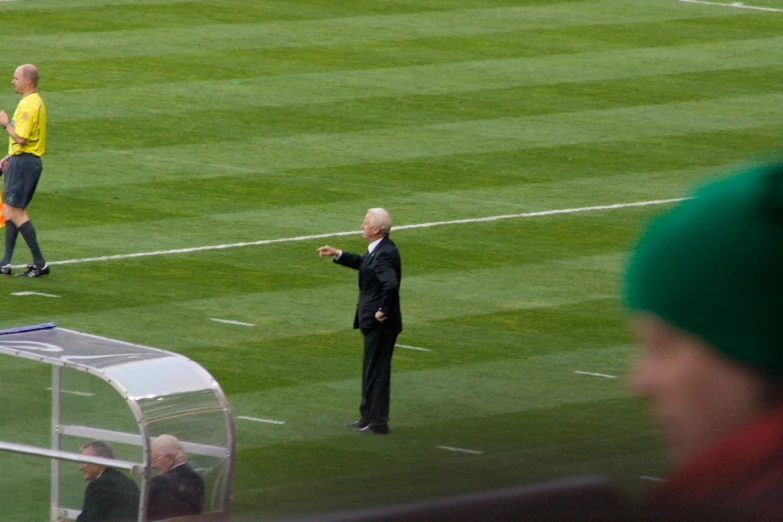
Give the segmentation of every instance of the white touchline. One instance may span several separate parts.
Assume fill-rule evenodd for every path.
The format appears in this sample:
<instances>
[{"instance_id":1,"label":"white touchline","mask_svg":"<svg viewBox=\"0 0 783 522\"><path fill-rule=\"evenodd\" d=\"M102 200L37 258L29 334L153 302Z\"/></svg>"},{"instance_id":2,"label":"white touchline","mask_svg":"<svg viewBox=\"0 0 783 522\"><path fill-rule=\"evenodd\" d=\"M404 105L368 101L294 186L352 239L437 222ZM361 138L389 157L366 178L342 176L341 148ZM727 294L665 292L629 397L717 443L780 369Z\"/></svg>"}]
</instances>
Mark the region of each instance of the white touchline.
<instances>
[{"instance_id":1,"label":"white touchline","mask_svg":"<svg viewBox=\"0 0 783 522\"><path fill-rule=\"evenodd\" d=\"M281 425L286 423L283 421L279 421L267 419L256 418L244 416L239 416L236 418L241 419L248 420L258 422L274 424Z\"/></svg>"},{"instance_id":2,"label":"white touchline","mask_svg":"<svg viewBox=\"0 0 783 522\"><path fill-rule=\"evenodd\" d=\"M587 375L613 379L618 378L615 376L606 374L589 372L581 371L575 371L572 373Z\"/></svg>"},{"instance_id":3,"label":"white touchline","mask_svg":"<svg viewBox=\"0 0 783 522\"><path fill-rule=\"evenodd\" d=\"M729 3L721 3L702 0L678 0L681 2L690 3L719 6L724 7L728 7L746 9L763 11L772 12L783 12L783 9L762 7L758 6L753 6L745 5L739 2Z\"/></svg>"},{"instance_id":4,"label":"white touchline","mask_svg":"<svg viewBox=\"0 0 783 522\"><path fill-rule=\"evenodd\" d=\"M483 452L481 451L465 449L446 446L438 446L435 448L450 451L466 453L473 454L483 454Z\"/></svg>"},{"instance_id":5,"label":"white touchline","mask_svg":"<svg viewBox=\"0 0 783 522\"><path fill-rule=\"evenodd\" d=\"M657 482L664 482L667 480L665 479L656 477L646 476L641 476L640 478L641 480L645 480Z\"/></svg>"},{"instance_id":6,"label":"white touchline","mask_svg":"<svg viewBox=\"0 0 783 522\"><path fill-rule=\"evenodd\" d=\"M34 295L46 297L58 298L61 296L52 294L36 292L28 291L23 291L21 292L16 292L11 294L11 295L20 296L30 296Z\"/></svg>"},{"instance_id":7,"label":"white touchline","mask_svg":"<svg viewBox=\"0 0 783 522\"><path fill-rule=\"evenodd\" d=\"M70 394L82 396L87 396L87 397L96 395L94 393L84 392L74 391L62 389L61 388L60 392ZM49 387L45 389L51 391L52 389L53 388Z\"/></svg>"},{"instance_id":8,"label":"white touchline","mask_svg":"<svg viewBox=\"0 0 783 522\"><path fill-rule=\"evenodd\" d=\"M256 326L255 324L237 321L231 320L222 319L214 318L210 318L210 320L217 322L234 325L252 327Z\"/></svg>"},{"instance_id":9,"label":"white touchline","mask_svg":"<svg viewBox=\"0 0 783 522\"><path fill-rule=\"evenodd\" d=\"M401 344L396 344L395 346L406 349L431 352L432 350L430 349L419 347Z\"/></svg>"},{"instance_id":10,"label":"white touchline","mask_svg":"<svg viewBox=\"0 0 783 522\"><path fill-rule=\"evenodd\" d=\"M554 215L575 213L604 210L609 210L665 204L684 201L690 198L673 198L675 199L655 200L637 202L574 208L513 214L499 215L480 218L472 218L456 220L432 222L419 224L405 225L393 227L394 231L404 229L427 228L437 226L443 226L457 224L464 224L495 221L518 218L540 217Z\"/></svg>"},{"instance_id":11,"label":"white touchline","mask_svg":"<svg viewBox=\"0 0 783 522\"><path fill-rule=\"evenodd\" d=\"M114 255L49 262L50 265L76 264L144 257L190 253L194 252L284 243L362 234L361 230L351 230L353 231L336 232L312 235L227 244L148 252ZM394 231L441 226L486 222L519 218L525 218L605 210L609 210L667 204L683 201L689 198L666 199L605 205L544 211L491 216L487 217L434 222L397 226L393 228Z\"/></svg>"}]
</instances>

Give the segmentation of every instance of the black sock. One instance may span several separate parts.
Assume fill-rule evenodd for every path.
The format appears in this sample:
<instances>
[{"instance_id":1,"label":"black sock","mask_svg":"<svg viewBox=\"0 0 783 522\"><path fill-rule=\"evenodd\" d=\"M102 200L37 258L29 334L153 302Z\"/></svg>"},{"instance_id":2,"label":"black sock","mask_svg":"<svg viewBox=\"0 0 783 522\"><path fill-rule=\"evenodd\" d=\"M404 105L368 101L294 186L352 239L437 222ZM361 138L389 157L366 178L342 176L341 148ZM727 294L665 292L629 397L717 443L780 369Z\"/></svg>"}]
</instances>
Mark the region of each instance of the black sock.
<instances>
[{"instance_id":1,"label":"black sock","mask_svg":"<svg viewBox=\"0 0 783 522\"><path fill-rule=\"evenodd\" d=\"M37 241L36 233L31 221L28 220L18 229L20 233L25 240L33 256L33 262L36 267L41 268L46 264Z\"/></svg>"},{"instance_id":2,"label":"black sock","mask_svg":"<svg viewBox=\"0 0 783 522\"><path fill-rule=\"evenodd\" d=\"M0 260L0 266L5 266L11 263L11 261L15 247L18 231L16 226L11 220L6 220L5 227L5 248L2 260Z\"/></svg>"}]
</instances>

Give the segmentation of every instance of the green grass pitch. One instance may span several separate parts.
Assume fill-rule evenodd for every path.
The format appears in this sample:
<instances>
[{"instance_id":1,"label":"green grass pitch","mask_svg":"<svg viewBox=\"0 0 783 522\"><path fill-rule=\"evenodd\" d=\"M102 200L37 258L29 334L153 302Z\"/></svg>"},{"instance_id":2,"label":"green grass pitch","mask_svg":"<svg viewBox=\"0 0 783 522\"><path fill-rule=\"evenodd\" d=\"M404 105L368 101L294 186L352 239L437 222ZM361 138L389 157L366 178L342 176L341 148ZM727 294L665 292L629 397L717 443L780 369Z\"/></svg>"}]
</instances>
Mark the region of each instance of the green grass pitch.
<instances>
[{"instance_id":1,"label":"green grass pitch","mask_svg":"<svg viewBox=\"0 0 783 522\"><path fill-rule=\"evenodd\" d=\"M641 403L629 396L626 379L634 346L618 296L624 256L642 224L666 204L479 221L480 218L678 198L703 177L739 162L767 156L782 143L783 15L776 0L757 0L765 10L669 0L20 0L0 2L0 108L12 112L18 101L9 83L16 65L33 62L41 69L40 90L48 106L49 138L39 190L29 210L53 273L47 280L0 280L1 328L55 320L59 326L180 352L207 367L227 392L234 415L282 420L271 425L237 418L237 454L233 510L237 517L263 520L426 499L585 474L605 474L631 495L640 495L666 471L666 459ZM399 347L394 354L390 437L360 437L342 427L357 418L361 339L350 327L356 298L356 274L315 256L324 242L353 251L365 249L358 229L367 207L389 208L397 226L440 223L391 233L403 255L402 299L405 329L398 343L430 351ZM0 440L46 444L48 370L3 356L0 366ZM2 520L39 522L47 517L48 463L1 452L0 503ZM13 263L26 264L30 255L20 238ZM84 487L73 464L73 502ZM292 239L353 230L348 236ZM199 247L256 243L219 250ZM467 449L476 453L446 451L438 446ZM12 295L32 291L60 296ZM254 325L215 323L214 318Z\"/></svg>"}]
</instances>

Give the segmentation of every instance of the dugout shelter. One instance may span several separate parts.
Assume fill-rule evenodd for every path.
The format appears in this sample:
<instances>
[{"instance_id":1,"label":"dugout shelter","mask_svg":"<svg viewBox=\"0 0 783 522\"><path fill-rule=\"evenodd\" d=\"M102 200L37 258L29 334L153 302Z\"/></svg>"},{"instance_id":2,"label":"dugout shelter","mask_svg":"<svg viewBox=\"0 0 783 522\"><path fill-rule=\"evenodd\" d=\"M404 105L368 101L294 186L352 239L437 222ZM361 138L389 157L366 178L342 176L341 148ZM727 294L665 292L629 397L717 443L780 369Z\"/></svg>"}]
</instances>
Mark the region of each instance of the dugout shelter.
<instances>
[{"instance_id":1,"label":"dugout shelter","mask_svg":"<svg viewBox=\"0 0 783 522\"><path fill-rule=\"evenodd\" d=\"M27 433L26 439L42 444L31 444L21 441L0 440L0 450L50 459L50 500L49 521L74 520L80 512L85 484L77 464L83 462L112 467L130 474L140 487L138 522L148 521L147 504L151 478L154 474L151 458L151 443L158 435L171 434L180 440L192 466L205 482L204 513L169 520L184 522L223 522L229 520L235 443L233 419L225 396L217 381L201 366L182 355L158 349L60 328L53 323L38 325L0 330L0 359L2 354L50 366L52 372L31 372L45 381L31 388L50 394L50 426L45 426L43 434ZM104 440L114 449L115 459L81 456L81 446L92 440Z\"/></svg>"}]
</instances>

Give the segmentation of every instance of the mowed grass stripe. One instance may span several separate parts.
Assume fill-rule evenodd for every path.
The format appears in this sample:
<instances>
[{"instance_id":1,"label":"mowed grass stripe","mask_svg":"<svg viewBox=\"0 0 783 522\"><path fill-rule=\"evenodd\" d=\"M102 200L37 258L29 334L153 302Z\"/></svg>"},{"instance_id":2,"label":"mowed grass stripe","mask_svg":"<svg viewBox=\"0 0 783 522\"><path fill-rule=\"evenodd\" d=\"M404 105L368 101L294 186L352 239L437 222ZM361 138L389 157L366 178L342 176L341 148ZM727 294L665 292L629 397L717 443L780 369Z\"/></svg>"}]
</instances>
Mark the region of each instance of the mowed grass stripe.
<instances>
[{"instance_id":1,"label":"mowed grass stripe","mask_svg":"<svg viewBox=\"0 0 783 522\"><path fill-rule=\"evenodd\" d=\"M155 5L178 4L194 4L193 0L36 0L34 3L26 0L12 0L2 8L11 11L40 11L44 14L53 11L86 7L90 8L112 6L135 5Z\"/></svg>"},{"instance_id":2,"label":"mowed grass stripe","mask_svg":"<svg viewBox=\"0 0 783 522\"><path fill-rule=\"evenodd\" d=\"M350 44L355 41L379 42L435 37L467 37L475 35L566 27L680 20L710 17L707 13L675 8L671 5L640 4L631 9L618 0L581 3L554 3L547 6L509 7L457 10L376 16L359 16L318 20L299 20L286 22L217 24L209 19L207 9L202 20L180 16L181 21L171 17L168 6L160 8L160 15L148 14L150 28L93 32L76 31L64 33L55 26L50 29L53 34L37 35L37 51L48 59L62 62L100 57L104 58L196 53L205 48L216 51L258 49L320 45ZM15 37L7 34L0 38L0 46L11 46ZM193 33L199 33L199 46L193 47Z\"/></svg>"},{"instance_id":3,"label":"mowed grass stripe","mask_svg":"<svg viewBox=\"0 0 783 522\"><path fill-rule=\"evenodd\" d=\"M64 297L41 310L34 300L14 299L15 307L5 314L9 322L30 313L45 315L39 322L51 319L51 314L72 313L74 301L82 303L76 311L80 313L102 310L138 308L141 314L146 307L178 302L193 309L182 314L183 325L193 320L209 330L208 320L218 308L227 314L226 318L259 325L258 335L265 335L267 326L282 329L295 324L303 309L320 310L323 306L315 294L320 286L346 285L332 290L348 303L345 314L350 315L350 304L355 302L355 272L336 269L329 261L316 258L315 248L327 240L225 251L208 251L179 256L163 256L153 259L127 259L116 262L68 266L55 269L63 276L48 279L47 291ZM628 222L635 223L645 211L640 208L582 216L574 215L458 226L449 234L419 229L395 233L406 262L405 291L417 292L416 277L424 277L424 287L433 292L440 292L437 275L440 271L459 280L462 264L502 270L506 267L531 266L530 271L541 276L540 281L531 283L531 289L550 281L549 275L535 268L553 258L562 260L551 269L571 281L571 274L580 273L603 278L601 288L568 292L559 289L543 290L543 300L529 293L504 293L504 301L492 303L488 310L503 308L511 310L541 308L550 297L554 303L587 300L612 301L614 283L605 279L612 277L613 263L607 256L616 255L617 245L629 242ZM142 292L130 292L120 298L114 294L123 286L116 282L116 274L136 274L134 288L144 288ZM416 311L419 303L430 303L423 292L420 298L409 303L411 318L441 313L437 310ZM333 243L347 250L360 251L365 247L358 235ZM272 301L278 293L283 301L296 310L289 315L277 316ZM468 294L452 289L455 299L464 303L472 317L483 313L470 306ZM8 282L8 291L30 288L26 281L13 278ZM223 306L213 308L209 300L225 295L237 297ZM575 257L585 264L567 269L560 265ZM484 245L484 238L497 236L504 239ZM119 235L113 239L124 245L129 238ZM503 288L502 284L489 281L488 286ZM137 313L120 314L136 318ZM247 304L240 296L249 296ZM68 244L59 248L74 248Z\"/></svg>"},{"instance_id":4,"label":"mowed grass stripe","mask_svg":"<svg viewBox=\"0 0 783 522\"><path fill-rule=\"evenodd\" d=\"M779 94L730 97L704 101L638 106L604 110L591 110L539 116L495 119L371 130L351 133L301 134L285 138L252 138L241 141L214 141L209 148L199 144L189 144L133 149L136 159L126 153L113 162L127 166L134 163L145 167L133 172L133 182L155 179L156 172L148 167L158 161L165 164L178 163L183 167L182 179L192 179L194 165L210 165L200 175L210 177L250 174L235 170L229 171L216 163L214 151L220 151L220 158L230 158L229 166L256 170L260 173L271 171L357 165L391 161L437 158L454 155L498 152L615 141L639 142L655 138L721 131L735 131L759 129L780 124L779 116L768 108L779 102ZM96 155L106 160L107 151L81 156L80 160ZM126 185L129 179L116 178L120 185ZM110 181L102 178L99 185L104 186ZM89 187L89 179L83 185Z\"/></svg>"},{"instance_id":5,"label":"mowed grass stripe","mask_svg":"<svg viewBox=\"0 0 783 522\"><path fill-rule=\"evenodd\" d=\"M653 457L640 448L649 448L652 438L649 430L641 432L637 415L633 415L632 400L610 399L575 405L568 405L535 411L460 420L455 422L397 429L380 450L374 441L358 440L347 432L345 437L253 448L241 453L239 459L246 461L271 453L287 464L293 460L304 462L307 473L302 469L291 471L276 463L267 463L265 476L250 486L249 499L264 498L264 503L256 502L255 517L240 520L255 521L260 514L267 520L279 520L282 514L291 514L291 503L276 505L274 501L283 489L293 496L304 490L320 500L316 502L309 498L292 509L321 513L341 509L392 504L503 488L509 484L500 477L511 476L516 485L571 476L603 474L617 477L619 471L626 487L638 480L639 474L627 474L628 468L643 467ZM344 467L340 469L317 466L317 453L343 455L347 452L375 456L380 465ZM476 456L438 450L445 440L452 440L451 446L480 447L488 438L495 451ZM615 423L608 425L595 422L611 409ZM599 438L604 444L599 450L591 441ZM468 433L483 433L485 437L463 437ZM382 489L373 486L381 481L386 487ZM574 428L555 429L553 424ZM263 437L256 433L254 441Z\"/></svg>"},{"instance_id":6,"label":"mowed grass stripe","mask_svg":"<svg viewBox=\"0 0 783 522\"><path fill-rule=\"evenodd\" d=\"M237 86L231 80L154 84L121 88L46 92L46 101L53 109L53 121L108 120L117 118L188 114L216 109L225 110L270 106L289 106L391 96L402 97L407 95L471 93L514 87L617 80L631 78L759 67L774 67L783 60L783 37L736 41L730 44L712 43L675 47L647 48L543 57L478 61L354 71L348 70L323 73L245 79Z\"/></svg>"},{"instance_id":7,"label":"mowed grass stripe","mask_svg":"<svg viewBox=\"0 0 783 522\"><path fill-rule=\"evenodd\" d=\"M309 134L351 132L416 124L421 125L475 120L501 116L506 118L564 113L586 110L604 110L629 106L707 100L738 95L758 95L776 93L779 89L776 74L771 68L758 67L723 71L711 71L687 74L640 77L613 81L611 95L607 95L606 83L602 81L522 87L443 95L411 95L400 98L396 97L367 98L313 105L244 108L239 115L233 110L199 111L185 129L168 126L150 126L147 117L129 117L116 120L104 126L102 150L110 150L120 154L132 154L132 150L126 151L131 134L133 148L154 147L168 143L197 143L213 139L215 128L232 127L243 128L243 135L261 138L287 137L302 133ZM95 128L95 120L65 122L63 132L53 136L51 142L52 154L90 150L89 144ZM262 171L261 166L243 167L220 163L220 169L227 172L250 173ZM170 165L156 164L156 169L164 179ZM740 83L747 81L755 81L753 88L739 88ZM79 176L83 175L84 164L79 166Z\"/></svg>"},{"instance_id":8,"label":"mowed grass stripe","mask_svg":"<svg viewBox=\"0 0 783 522\"><path fill-rule=\"evenodd\" d=\"M151 83L219 80L231 79L235 81L267 75L271 76L434 64L487 59L505 59L651 47L670 47L712 42L726 42L780 36L779 24L769 17L757 17L747 29L738 32L736 19L728 16L710 19L709 30L704 30L704 20L700 19L570 27L547 28L521 32L503 32L469 36L438 36L387 41L380 44L371 40L358 40L343 44L218 51L206 47L185 54L129 56L61 62L41 61L38 65L47 71L47 86L50 91L73 89L120 88Z\"/></svg>"},{"instance_id":9,"label":"mowed grass stripe","mask_svg":"<svg viewBox=\"0 0 783 522\"><path fill-rule=\"evenodd\" d=\"M313 288L255 292L228 292L218 297L186 299L163 281L150 287L163 286L157 291L136 296L137 306L127 307L125 303L97 299L78 312L69 312L69 296L64 294L60 302L47 307L49 320L61 321L65 324L101 323L119 315L130 318L127 323L139 332L152 331L162 316L170 323L166 333L178 339L168 348L179 349L216 346L224 341L226 328L210 320L219 309L223 318L254 324L259 328L235 334L250 339L261 336L265 339L297 337L306 331L320 333L350 331L350 318L355 300L354 273L335 273L338 268L318 259L313 252L311 268L342 280L338 285L323 284ZM406 304L405 321L408 326L446 319L458 321L463 318L495 312L535 309L614 299L613 280L619 271L623 254L605 255L546 261L473 270L442 270L406 277L402 291ZM324 304L334 302L345 303L344 307ZM248 277L255 277L252 271L245 271ZM316 251L314 243L309 251ZM554 287L550 281L559 281Z\"/></svg>"},{"instance_id":10,"label":"mowed grass stripe","mask_svg":"<svg viewBox=\"0 0 783 522\"><path fill-rule=\"evenodd\" d=\"M562 351L543 355L525 356L523 346L518 357L483 363L458 365L447 368L395 371L392 380L394 399L393 426L399 428L451 422L456 420L522 412L626 397L628 393L621 378L614 381L581 378L572 371L585 365L585 361L600 360L604 367L618 373L627 373L628 360L634 350L630 345L597 349L582 349L571 351L565 346ZM348 414L359 385L359 377L298 386L284 387L250 393L232 394L232 409L242 415L295 419L279 429L239 423L238 428L239 436L264 435L247 443L255 447L291 441L348 436L354 436L334 419L341 408ZM492 454L494 443L488 436L482 449ZM509 375L525 375L514 385L510 385ZM319 404L313 404L311 397L321 397Z\"/></svg>"},{"instance_id":11,"label":"mowed grass stripe","mask_svg":"<svg viewBox=\"0 0 783 522\"><path fill-rule=\"evenodd\" d=\"M384 202L394 207L397 218L407 223L497 214L497 208L485 212L483 204L467 213L454 204L472 197L466 190L513 189L513 199L479 191L477 197L485 197L507 213L529 209L539 210L626 201L639 201L682 196L682 189L696 177L729 164L746 160L749 155L779 147L780 123L775 124L749 130L703 132L680 136L667 136L642 140L647 146L628 146L630 142L621 140L497 152L455 154L434 158L404 159L344 166L326 166L266 171L244 156L231 159L247 168L239 171L236 166L199 162L180 156L168 158L123 152L123 162L118 164L115 153L77 154L63 158L51 155L57 169L50 168L39 191L43 202L76 183L86 186L62 203L68 208L67 218L50 219L47 228L105 225L98 217L109 209L118 221L134 222L204 215L204 199L218 179L231 208L215 209L216 221L228 221L234 216L247 226L231 228L229 236L236 241L260 240L257 230L245 235L238 231L261 222L272 238L311 234L313 230L344 230L354 217L349 212L350 205ZM363 175L382 176L394 191L369 187L363 181ZM415 193L439 205L438 210L422 204L413 206L407 198ZM571 180L586 179L569 193L560 178ZM585 192L591 178L599 184L593 191ZM167 195L177 193L177 205L170 205ZM212 226L207 219L200 226L208 230ZM443 198L437 195L449 181ZM686 158L679 155L684 151L693 151ZM122 199L115 187L122 187ZM614 176L630 176L616 181Z\"/></svg>"},{"instance_id":12,"label":"mowed grass stripe","mask_svg":"<svg viewBox=\"0 0 783 522\"><path fill-rule=\"evenodd\" d=\"M448 191L402 191L393 194L369 195L358 189L347 191L339 185L331 202L259 208L253 208L252 197L235 209L204 215L203 202L179 202L191 215L187 217L161 216L130 198L123 204L117 204L109 193L91 203L97 208L108 205L116 206L114 213L127 215L127 223L93 224L82 222L54 223L40 232L50 246L50 262L80 263L83 258L151 256L164 257L177 254L195 254L200 251L234 249L256 252L256 248L282 243L294 243L303 249L311 241L354 243L358 249L359 226L353 226L348 209L365 208L380 203L393 210L397 230L407 236L411 233L402 230L426 225L423 234L442 233L439 229L470 226L470 221L507 219L511 226L532 226L518 221L536 217L528 213L600 213L611 219L623 219L628 207L647 204L654 207L668 204L659 197L680 196L681 186L697 174L691 171L659 172L655 181L646 181L649 173L624 173L598 178L576 176L572 179L541 183L479 187ZM61 249L65 252L85 252L80 258L52 256ZM635 180L644 185L631 189L627 185ZM630 200L648 195L658 198L654 200ZM553 208L566 202L581 206ZM617 210L602 208L617 204ZM81 204L80 198L70 202Z\"/></svg>"},{"instance_id":13,"label":"mowed grass stripe","mask_svg":"<svg viewBox=\"0 0 783 522\"><path fill-rule=\"evenodd\" d=\"M381 14L438 11L453 9L474 9L487 7L487 0L455 0L445 7L438 0L422 0L414 2L407 0L395 0L379 3L370 3L359 5L350 0L337 0L330 2L322 2L318 0L292 1L265 0L251 3L246 0L226 0L214 1L207 4L199 0L36 0L32 3L28 0L16 0L35 17L40 9L43 16L47 11L68 9L113 8L106 11L106 16L111 22L117 16L127 15L132 10L142 6L142 13L156 13L164 9L180 10L189 17L209 20L216 19L235 21L239 19L281 19L290 20L328 18L354 16L361 14ZM550 4L549 0L522 0L527 6ZM585 0L558 0L564 4L581 2ZM506 3L514 4L517 0L502 0L497 4L502 5ZM79 27L79 21L68 20L69 25Z\"/></svg>"}]
</instances>

